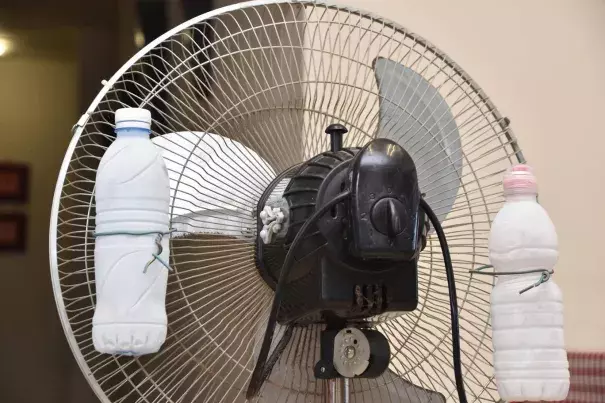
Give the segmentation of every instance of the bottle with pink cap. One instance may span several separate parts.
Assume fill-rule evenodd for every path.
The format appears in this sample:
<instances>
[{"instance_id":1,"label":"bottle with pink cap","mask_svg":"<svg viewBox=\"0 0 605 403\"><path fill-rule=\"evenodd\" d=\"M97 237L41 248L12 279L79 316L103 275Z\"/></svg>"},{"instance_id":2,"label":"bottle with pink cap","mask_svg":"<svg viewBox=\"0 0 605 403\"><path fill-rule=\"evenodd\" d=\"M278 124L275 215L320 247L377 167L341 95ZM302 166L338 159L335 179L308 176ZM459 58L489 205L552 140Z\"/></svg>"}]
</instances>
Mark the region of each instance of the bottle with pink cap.
<instances>
[{"instance_id":1,"label":"bottle with pink cap","mask_svg":"<svg viewBox=\"0 0 605 403\"><path fill-rule=\"evenodd\" d=\"M537 201L537 182L530 167L526 165L517 165L506 174L504 180L504 193L506 202L493 221L489 242L489 257L496 273L500 273L491 296L491 312L493 337L495 379L501 398L506 401L558 401L566 398L569 388L569 376L567 356L564 346L562 292L553 279L541 283L542 270L552 271L558 259L558 242L555 228L546 211Z\"/></svg>"}]
</instances>

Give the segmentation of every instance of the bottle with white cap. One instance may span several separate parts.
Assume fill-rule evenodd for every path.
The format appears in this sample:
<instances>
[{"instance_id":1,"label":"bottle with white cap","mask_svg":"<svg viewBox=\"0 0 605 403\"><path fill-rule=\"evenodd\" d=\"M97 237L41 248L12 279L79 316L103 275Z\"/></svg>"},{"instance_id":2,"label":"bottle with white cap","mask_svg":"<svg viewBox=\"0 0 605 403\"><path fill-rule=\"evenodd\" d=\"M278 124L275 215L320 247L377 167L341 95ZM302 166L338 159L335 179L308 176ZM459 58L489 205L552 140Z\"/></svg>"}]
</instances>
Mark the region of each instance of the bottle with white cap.
<instances>
[{"instance_id":1,"label":"bottle with white cap","mask_svg":"<svg viewBox=\"0 0 605 403\"><path fill-rule=\"evenodd\" d=\"M489 242L489 257L496 273L514 273L499 276L491 296L491 313L493 337L495 378L499 394L504 401L558 401L566 398L569 388L569 376L567 356L564 346L562 292L551 278L535 287L543 273L521 273L534 270L552 270L558 258L558 242L555 228L546 211L537 201L537 181L528 165L517 165L506 174L504 180L504 191L506 202L493 221Z\"/></svg>"},{"instance_id":2,"label":"bottle with white cap","mask_svg":"<svg viewBox=\"0 0 605 403\"><path fill-rule=\"evenodd\" d=\"M93 343L98 352L113 354L138 355L157 352L166 338L167 322L165 304L168 270L164 265L169 260L169 203L170 191L168 174L160 150L150 141L151 113L146 109L126 108L115 112L116 139L106 151L100 162L96 179L95 199L96 203L95 258L96 307L93 319Z\"/></svg>"}]
</instances>

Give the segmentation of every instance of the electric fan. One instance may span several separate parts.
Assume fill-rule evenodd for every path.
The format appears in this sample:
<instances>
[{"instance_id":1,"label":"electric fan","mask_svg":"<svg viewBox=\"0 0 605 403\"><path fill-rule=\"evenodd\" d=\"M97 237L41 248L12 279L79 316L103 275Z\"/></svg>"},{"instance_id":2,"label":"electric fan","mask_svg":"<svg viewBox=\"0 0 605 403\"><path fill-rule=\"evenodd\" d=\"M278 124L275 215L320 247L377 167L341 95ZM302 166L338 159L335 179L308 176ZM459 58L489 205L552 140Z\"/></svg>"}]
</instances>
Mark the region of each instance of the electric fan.
<instances>
[{"instance_id":1,"label":"electric fan","mask_svg":"<svg viewBox=\"0 0 605 403\"><path fill-rule=\"evenodd\" d=\"M475 277L470 271L486 263L489 225L502 203L501 178L508 167L524 160L507 122L469 75L433 45L395 23L355 9L309 1L253 1L213 11L178 26L141 50L109 80L77 124L60 172L53 204L50 233L50 262L56 302L69 344L86 378L102 402L394 402L499 401L492 374L489 299L493 281ZM95 298L94 257L95 175L101 156L114 139L113 114L119 107L149 108L154 119L152 141L162 149L171 184L170 274L167 294L168 336L160 352L132 358L95 352L91 335Z\"/></svg>"}]
</instances>

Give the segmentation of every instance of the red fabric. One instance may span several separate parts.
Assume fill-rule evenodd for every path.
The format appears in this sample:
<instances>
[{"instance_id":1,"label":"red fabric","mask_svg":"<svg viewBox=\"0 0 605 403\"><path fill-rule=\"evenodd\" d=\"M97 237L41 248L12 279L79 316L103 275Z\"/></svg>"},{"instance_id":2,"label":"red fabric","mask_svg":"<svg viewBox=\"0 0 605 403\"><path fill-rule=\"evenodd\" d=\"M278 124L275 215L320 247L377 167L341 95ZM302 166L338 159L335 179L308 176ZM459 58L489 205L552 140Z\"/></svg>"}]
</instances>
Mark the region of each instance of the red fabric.
<instances>
[{"instance_id":1,"label":"red fabric","mask_svg":"<svg viewBox=\"0 0 605 403\"><path fill-rule=\"evenodd\" d=\"M567 398L564 402L573 403L605 403L605 353L589 353L569 352L568 357L570 368L570 390Z\"/></svg>"},{"instance_id":2,"label":"red fabric","mask_svg":"<svg viewBox=\"0 0 605 403\"><path fill-rule=\"evenodd\" d=\"M568 356L570 373L570 390L566 400L563 402L570 403L605 403L605 353L590 353L568 352Z\"/></svg>"}]
</instances>

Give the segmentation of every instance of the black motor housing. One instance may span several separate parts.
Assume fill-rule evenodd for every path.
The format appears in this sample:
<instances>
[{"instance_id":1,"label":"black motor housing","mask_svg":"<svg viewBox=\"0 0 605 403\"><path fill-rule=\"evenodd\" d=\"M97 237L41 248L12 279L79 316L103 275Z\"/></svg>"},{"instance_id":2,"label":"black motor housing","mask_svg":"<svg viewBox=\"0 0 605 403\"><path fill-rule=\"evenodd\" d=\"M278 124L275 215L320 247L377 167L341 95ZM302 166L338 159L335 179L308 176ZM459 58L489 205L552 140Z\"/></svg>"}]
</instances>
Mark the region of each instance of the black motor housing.
<instances>
[{"instance_id":1,"label":"black motor housing","mask_svg":"<svg viewBox=\"0 0 605 403\"><path fill-rule=\"evenodd\" d=\"M290 181L283 195L289 207L289 224L287 234L267 246L258 238L256 252L257 265L261 274L270 286L275 287L287 251L303 223L319 208L341 193L349 191L351 197L333 208L308 230L295 251L295 261L285 284L278 317L279 323L331 323L356 321L387 312L413 311L418 304L417 269L418 256L425 243L428 226L419 207L420 193L415 165L407 152L395 142L387 139L375 139L362 149L345 149L323 153L302 164ZM265 196L259 202L259 212L264 206ZM268 188L264 195L272 193L274 185Z\"/></svg>"}]
</instances>

